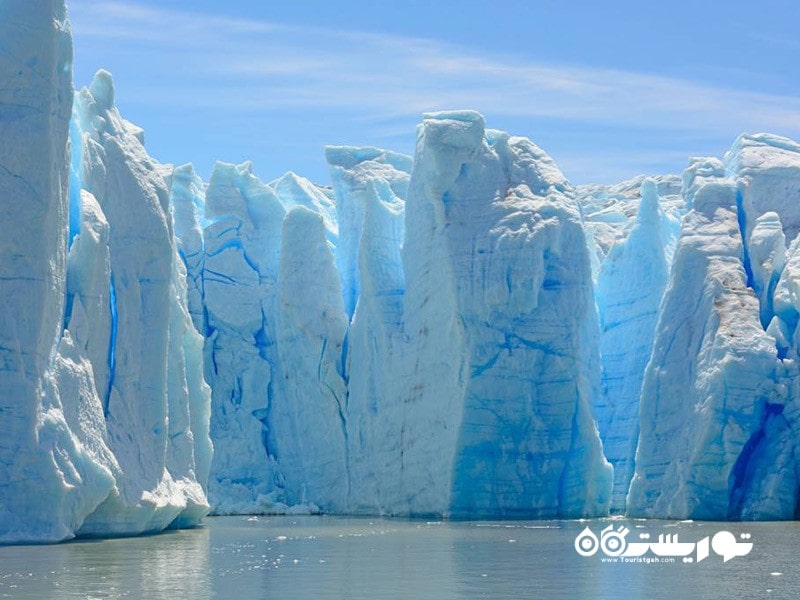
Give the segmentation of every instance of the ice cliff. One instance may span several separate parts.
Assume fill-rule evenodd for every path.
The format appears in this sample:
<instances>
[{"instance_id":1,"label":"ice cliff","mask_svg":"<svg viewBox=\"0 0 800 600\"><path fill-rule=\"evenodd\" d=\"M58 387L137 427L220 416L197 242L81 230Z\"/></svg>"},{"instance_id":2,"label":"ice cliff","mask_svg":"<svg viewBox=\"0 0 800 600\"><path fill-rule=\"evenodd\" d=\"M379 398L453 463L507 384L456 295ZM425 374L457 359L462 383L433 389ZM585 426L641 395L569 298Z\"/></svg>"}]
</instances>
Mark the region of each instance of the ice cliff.
<instances>
[{"instance_id":1,"label":"ice cliff","mask_svg":"<svg viewBox=\"0 0 800 600\"><path fill-rule=\"evenodd\" d=\"M5 83L0 91L0 185L4 219L0 287L5 309L0 319L0 429L0 542L57 541L79 535L128 535L196 524L209 509L203 486L208 474L212 446L208 434L209 390L202 376L202 338L192 325L187 309L185 269L178 257L163 169L144 152L141 130L122 119L114 105L113 83L106 72L99 72L91 86L73 95L71 76L71 39L63 1L48 0L34 3L8 2L1 6L2 31L0 70Z\"/></svg>"},{"instance_id":2,"label":"ice cliff","mask_svg":"<svg viewBox=\"0 0 800 600\"><path fill-rule=\"evenodd\" d=\"M742 519L786 519L798 517L798 477L797 446L798 406L797 303L787 291L796 286L797 271L793 267L796 252L800 201L800 146L785 138L763 134L741 136L723 159L693 159L684 175L683 192L689 210L684 219L641 393L640 434L636 456L636 471L627 500L628 514L669 518Z\"/></svg>"},{"instance_id":3,"label":"ice cliff","mask_svg":"<svg viewBox=\"0 0 800 600\"><path fill-rule=\"evenodd\" d=\"M796 519L800 504L800 371L800 145L775 135L742 135L723 158L692 158L683 176L641 177L615 185L573 186L545 152L527 139L486 128L483 117L471 110L424 114L413 158L373 147L327 147L332 187L323 187L291 172L265 184L248 164L217 163L207 184L192 168L161 165L145 152L143 131L119 115L111 75L100 70L89 87L74 93L71 78L71 40L63 0L0 4L0 140L0 191L5 222L0 269L0 480L0 542L57 541L80 535L129 535L196 524L209 509L219 514L307 512L478 517L573 518L620 512L658 518Z\"/></svg>"},{"instance_id":4,"label":"ice cliff","mask_svg":"<svg viewBox=\"0 0 800 600\"><path fill-rule=\"evenodd\" d=\"M658 181L641 178L615 186L587 186L579 190L591 249L595 258L595 295L599 317L602 390L594 406L606 457L615 469L611 509L619 513L623 510L634 467L634 455L638 441L639 401L644 372L650 357L661 300L666 286L683 208L678 177L664 177Z\"/></svg>"},{"instance_id":5,"label":"ice cliff","mask_svg":"<svg viewBox=\"0 0 800 600\"><path fill-rule=\"evenodd\" d=\"M373 148L329 147L327 153L334 189L322 188L292 173L265 185L254 176L250 165L217 164L206 188L186 166L173 177L173 204L194 303L195 324L205 335L206 377L213 391L212 435L216 448L209 489L217 513L300 510L377 514L444 514L466 516L580 516L606 513L611 477L591 412L599 387L599 354L589 252L574 190L546 154L526 140L485 129L482 117L473 111L426 115L414 161L404 156Z\"/></svg>"},{"instance_id":6,"label":"ice cliff","mask_svg":"<svg viewBox=\"0 0 800 600\"><path fill-rule=\"evenodd\" d=\"M795 143L773 135L742 136L723 159L693 158L683 176L640 178L616 185L572 187L549 157L530 141L487 129L478 113L463 111L424 115L414 160L374 148L328 147L333 191L289 174L266 186L254 178L249 166L218 165L206 191L198 181L185 209L190 280L204 282L203 299L207 377L215 390L220 381L232 381L214 401L213 436L231 449L212 466L212 499L219 512L315 510L340 513L542 517L596 515L610 511L654 517L726 519L792 518L796 515L799 485L795 457L797 384L797 246L800 151ZM213 324L214 306L243 302L254 293L251 321L236 326L240 348L263 373L257 380L223 358L232 345L220 342L222 331L246 314L241 306L227 316L228 324ZM239 237L253 228L272 228L269 267L256 247L234 241L223 246L241 257L226 270L213 266L216 231ZM218 181L224 172L244 201L220 200ZM255 452L258 462L243 464L239 457Z\"/></svg>"},{"instance_id":7,"label":"ice cliff","mask_svg":"<svg viewBox=\"0 0 800 600\"><path fill-rule=\"evenodd\" d=\"M474 112L427 114L420 132L406 211L406 234L403 251L406 280L406 329L415 366L410 377L410 410L433 415L441 430L425 437L437 441L435 448L421 448L416 460L430 464L429 453L445 454L447 511L453 514L572 516L603 513L607 508L611 471L603 456L591 411L598 384L598 344L589 259L577 203L567 181L548 156L527 140L484 128L483 119Z\"/></svg>"},{"instance_id":8,"label":"ice cliff","mask_svg":"<svg viewBox=\"0 0 800 600\"><path fill-rule=\"evenodd\" d=\"M248 166L219 165L205 194L207 207L217 172L236 170L239 189L260 187L269 202L276 244L270 270L251 265L261 288L262 317L240 341L266 375L214 401L226 410L213 416L212 429L247 422L252 446L245 450L240 436L231 436L231 466L240 471L236 479L211 467L218 512L313 510L344 513L538 517L596 515L610 511L662 518L753 519L796 518L798 501L797 429L798 217L800 146L774 135L743 135L724 158L692 158L683 177L639 178L613 186L572 187L545 153L527 140L486 129L479 114L465 111L425 115L413 160L374 148L329 147L333 192L290 174L268 185L254 183ZM235 213L232 207L202 216L203 194L198 187L185 231L212 230ZM206 364L208 380L240 376L215 360ZM234 290L243 280L231 274L225 292L237 303L247 293ZM259 402L226 404L247 389ZM234 457L254 451L261 459L245 466ZM217 270L204 274L216 286Z\"/></svg>"}]
</instances>

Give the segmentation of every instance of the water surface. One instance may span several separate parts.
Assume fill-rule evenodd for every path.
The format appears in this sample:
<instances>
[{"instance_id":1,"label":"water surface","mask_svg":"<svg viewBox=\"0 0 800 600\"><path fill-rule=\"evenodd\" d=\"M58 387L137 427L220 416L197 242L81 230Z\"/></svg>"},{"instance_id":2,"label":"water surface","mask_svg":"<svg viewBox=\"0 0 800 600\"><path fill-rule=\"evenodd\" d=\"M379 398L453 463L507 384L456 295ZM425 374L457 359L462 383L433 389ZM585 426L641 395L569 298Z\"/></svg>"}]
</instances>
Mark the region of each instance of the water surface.
<instances>
[{"instance_id":1,"label":"water surface","mask_svg":"<svg viewBox=\"0 0 800 600\"><path fill-rule=\"evenodd\" d=\"M655 598L799 598L800 586L797 551L800 546L800 523L755 523L741 524L619 520L524 522L432 522L395 519L296 517L226 517L206 519L203 528L130 539L78 541L60 545L0 547L0 597L26 599L163 598L173 600L218 598L240 600L252 598L300 600L326 598L375 599L568 598L650 599ZM590 557L579 556L574 547L575 539L587 525L597 534L608 525L629 527L628 542L637 541L645 531L655 540L661 534L679 534L680 541L695 542L725 529L740 539L747 532L753 547L749 555L731 558L727 563L712 550L705 561L686 563L680 557L669 563L611 563L601 551Z\"/></svg>"}]
</instances>

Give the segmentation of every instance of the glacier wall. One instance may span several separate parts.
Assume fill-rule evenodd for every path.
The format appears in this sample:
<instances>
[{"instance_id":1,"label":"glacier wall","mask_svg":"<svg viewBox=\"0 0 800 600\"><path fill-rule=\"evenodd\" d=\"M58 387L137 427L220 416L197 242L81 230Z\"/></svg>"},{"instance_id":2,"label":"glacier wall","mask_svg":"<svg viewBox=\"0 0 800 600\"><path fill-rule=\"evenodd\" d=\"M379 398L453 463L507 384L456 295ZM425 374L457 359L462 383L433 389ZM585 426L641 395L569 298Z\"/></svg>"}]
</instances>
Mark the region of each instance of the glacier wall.
<instances>
[{"instance_id":1,"label":"glacier wall","mask_svg":"<svg viewBox=\"0 0 800 600\"><path fill-rule=\"evenodd\" d=\"M207 189L195 180L192 198L185 200L187 267L203 307L208 379L234 382L214 399L212 427L231 448L226 462L216 457L211 478L216 512L316 512L411 515L567 517L616 513L663 518L748 519L796 518L798 502L797 428L798 218L800 147L787 139L764 134L742 136L724 158L693 158L683 176L642 177L613 186L571 186L552 160L530 141L487 129L478 113L459 111L424 115L413 159L375 148L328 147L333 190L289 174L269 184L254 181L250 167L219 164ZM256 201L273 231L270 268L255 264L256 250L246 251L234 270L196 266L217 255L207 245L211 232L248 230L228 221L256 214ZM250 324L240 332L241 348L262 371L260 379L217 357L219 326L209 327L209 283L229 309L260 289ZM218 171L238 171L238 189L254 190L247 213L229 203L207 214ZM230 317L237 320L246 313L240 305ZM242 455L258 457L243 465Z\"/></svg>"},{"instance_id":2,"label":"glacier wall","mask_svg":"<svg viewBox=\"0 0 800 600\"><path fill-rule=\"evenodd\" d=\"M0 542L53 542L81 535L129 535L197 524L209 509L204 487L210 466L211 444L208 433L210 391L202 376L202 337L193 327L187 308L187 283L183 262L179 260L168 199L168 171L146 156L141 130L122 119L114 105L113 83L107 73L100 71L89 88L73 94L71 75L71 37L63 0L47 0L35 3L9 2L1 6L2 30L0 72L9 85L0 90L0 137L0 187L7 231L3 236L0 287L5 309L0 320L0 413L0 486Z\"/></svg>"},{"instance_id":3,"label":"glacier wall","mask_svg":"<svg viewBox=\"0 0 800 600\"><path fill-rule=\"evenodd\" d=\"M793 286L796 274L791 265L797 241L797 208L800 197L800 146L785 138L761 134L741 136L723 159L693 159L684 176L684 194L689 210L684 221L641 394L641 430L636 458L636 471L627 500L628 514L647 516L716 519L789 519L798 517L797 408L797 362L795 313L783 290Z\"/></svg>"},{"instance_id":4,"label":"glacier wall","mask_svg":"<svg viewBox=\"0 0 800 600\"><path fill-rule=\"evenodd\" d=\"M590 244L597 258L595 264L595 295L599 318L602 389L594 408L604 446L604 452L614 470L611 510L623 512L634 467L634 457L638 439L639 399L645 369L650 357L661 300L666 286L671 260L680 227L682 207L679 178L665 177L658 181L641 178L612 187L592 186L579 190L580 201L585 213L585 224L590 234Z\"/></svg>"},{"instance_id":5,"label":"glacier wall","mask_svg":"<svg viewBox=\"0 0 800 600\"><path fill-rule=\"evenodd\" d=\"M642 389L640 442L636 458L636 472L628 499L629 513L685 516L710 519L729 516L729 485L734 484L736 462L743 454L746 443L753 436L777 391L774 387L776 373L775 346L758 322L758 300L747 287L742 255L742 242L737 221L736 186L726 183L708 183L698 190L685 220L656 336L656 341Z\"/></svg>"},{"instance_id":6,"label":"glacier wall","mask_svg":"<svg viewBox=\"0 0 800 600\"><path fill-rule=\"evenodd\" d=\"M72 56L71 39L63 1L49 0L31 7L18 3L3 4L4 34L0 43L0 70L5 80L15 83L0 89L0 107L9 118L0 119L0 190L6 231L2 237L0 288L5 307L0 316L0 395L3 429L0 444L0 479L4 490L0 498L0 541L23 541L40 538L59 539L69 536L112 489L112 474L104 464L95 462L66 422L69 411L55 392L58 375L71 379L75 388L87 387L89 377L79 368L83 358L57 360L66 296L68 216L69 202L68 137L72 95L70 72ZM78 353L70 337L65 337L65 356ZM88 420L96 416L96 406L87 406Z\"/></svg>"},{"instance_id":7,"label":"glacier wall","mask_svg":"<svg viewBox=\"0 0 800 600\"><path fill-rule=\"evenodd\" d=\"M255 179L249 165L217 165L205 190L186 167L173 182L172 197L189 279L203 305L192 309L197 327L206 334L206 375L213 391L212 435L216 448L209 490L217 513L308 511L374 514L480 516L583 516L607 513L612 480L592 414L600 386L597 320L592 289L591 262L575 192L547 154L527 140L487 129L478 113L466 111L425 115L414 159L374 148L328 147L333 189L322 188L291 173L267 185Z\"/></svg>"},{"instance_id":8,"label":"glacier wall","mask_svg":"<svg viewBox=\"0 0 800 600\"><path fill-rule=\"evenodd\" d=\"M592 416L592 403L597 392L598 345L589 259L579 212L569 184L548 156L527 140L488 130L477 113L464 112L425 115L419 141L408 201L404 253L407 284L407 325L416 360L436 368L438 372L415 371L418 402L439 413L457 438L454 450L449 507L451 514L570 516L603 513L607 508L611 471L603 456ZM440 401L447 395L455 399L455 412Z\"/></svg>"},{"instance_id":9,"label":"glacier wall","mask_svg":"<svg viewBox=\"0 0 800 600\"><path fill-rule=\"evenodd\" d=\"M483 117L471 110L424 114L414 158L372 147L327 147L332 187L320 186L291 172L264 184L249 164L218 163L206 184L190 165L161 165L146 153L143 131L119 115L111 76L101 69L89 86L75 93L71 79L71 39L63 0L1 5L0 72L12 84L0 90L0 147L0 190L5 220L0 289L6 308L0 318L0 542L57 541L77 536L129 535L195 525L210 509L218 514L311 512L472 517L572 518L625 512L631 516L709 519L790 519L800 517L800 332L800 144L769 134L742 135L723 158L692 158L684 174L635 179L615 185L572 186L548 154L528 140L486 128Z\"/></svg>"}]
</instances>

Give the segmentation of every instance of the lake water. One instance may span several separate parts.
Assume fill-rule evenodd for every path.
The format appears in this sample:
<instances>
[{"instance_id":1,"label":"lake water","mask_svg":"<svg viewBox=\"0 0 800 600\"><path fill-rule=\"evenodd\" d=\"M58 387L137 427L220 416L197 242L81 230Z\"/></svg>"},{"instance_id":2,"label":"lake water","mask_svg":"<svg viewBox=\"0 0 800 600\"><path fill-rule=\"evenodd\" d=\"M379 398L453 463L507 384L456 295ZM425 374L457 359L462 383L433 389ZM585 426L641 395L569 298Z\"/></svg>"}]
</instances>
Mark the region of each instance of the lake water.
<instances>
[{"instance_id":1,"label":"lake water","mask_svg":"<svg viewBox=\"0 0 800 600\"><path fill-rule=\"evenodd\" d=\"M73 542L61 545L0 547L0 597L41 600L48 598L163 598L173 600L219 598L304 599L337 598L376 600L394 598L414 599L515 598L604 598L625 600L639 598L800 598L800 570L798 566L800 523L680 523L661 521L612 520L532 522L430 522L409 520L310 516L306 517L227 517L206 519L202 528L137 538ZM687 563L683 558L663 558L669 562L613 562L601 550L587 558L576 553L575 539L588 525L597 536L608 525L628 527L626 544L678 533L680 543L697 542L724 530L731 533L729 541L753 544L747 556L734 556L726 563L712 550L704 561Z\"/></svg>"}]
</instances>

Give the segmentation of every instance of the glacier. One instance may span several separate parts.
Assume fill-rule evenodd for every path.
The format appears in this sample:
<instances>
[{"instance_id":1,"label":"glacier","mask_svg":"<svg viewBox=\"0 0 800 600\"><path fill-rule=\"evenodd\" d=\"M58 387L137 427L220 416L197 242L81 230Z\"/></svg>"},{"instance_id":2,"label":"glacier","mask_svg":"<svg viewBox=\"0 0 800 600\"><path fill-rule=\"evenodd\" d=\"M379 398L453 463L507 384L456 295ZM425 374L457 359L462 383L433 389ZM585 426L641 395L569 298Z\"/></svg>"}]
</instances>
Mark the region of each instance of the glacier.
<instances>
[{"instance_id":1,"label":"glacier","mask_svg":"<svg viewBox=\"0 0 800 600\"><path fill-rule=\"evenodd\" d=\"M234 382L216 399L212 425L232 448L217 474L212 500L218 513L311 512L472 517L578 517L616 513L661 518L752 519L795 518L798 495L795 448L798 297L795 279L798 246L794 208L800 153L792 141L765 134L742 136L724 158L692 158L683 176L641 177L612 186L572 186L549 157L530 141L487 128L478 112L453 111L423 115L414 159L372 147L327 147L333 189L322 187L291 173L265 185L253 177L251 165L218 164L205 191L197 180L189 206L187 269L217 256L208 234L240 235L255 226L272 229L269 268L247 240L222 246L241 257L228 271L206 265L201 278L220 299L209 298L197 313L216 314L215 304L252 303L252 320L238 325L241 348L263 372L258 382L239 366L217 359L221 326L205 324L208 379ZM246 200L215 205L220 170ZM239 225L256 214L255 201L269 216L258 225ZM206 250L199 251L198 232L204 227ZM259 457L256 463L241 464L241 455Z\"/></svg>"},{"instance_id":2,"label":"glacier","mask_svg":"<svg viewBox=\"0 0 800 600\"><path fill-rule=\"evenodd\" d=\"M188 314L186 277L174 236L164 167L151 160L143 149L143 131L124 120L115 107L113 83L108 73L100 70L89 88L74 93L71 78L71 35L63 1L47 0L35 3L9 2L2 6L3 35L0 71L11 84L0 91L0 134L5 141L0 152L0 181L6 225L0 286L6 309L0 319L2 443L0 447L0 542L52 542L79 536L129 535L195 525L210 510L204 488L212 452L208 430L210 391L202 376L202 337L195 329Z\"/></svg>"},{"instance_id":3,"label":"glacier","mask_svg":"<svg viewBox=\"0 0 800 600\"><path fill-rule=\"evenodd\" d=\"M659 320L651 361L647 368L641 395L640 436L636 458L636 471L627 500L629 515L716 519L790 519L798 517L798 465L796 461L797 403L797 361L793 301L786 302L784 292L796 276L791 264L797 237L797 205L800 170L800 145L775 135L742 135L723 159L694 159L684 175L684 192L689 210L685 218Z\"/></svg>"},{"instance_id":4,"label":"glacier","mask_svg":"<svg viewBox=\"0 0 800 600\"><path fill-rule=\"evenodd\" d=\"M485 129L482 117L475 112L427 114L421 130L407 207L404 265L408 290L406 302L407 327L418 366L411 381L413 401L445 425L445 431L430 438L448 442L452 463L449 510L453 515L525 515L569 517L600 514L607 510L611 469L604 459L591 412L592 396L597 393L598 351L589 259L578 209L568 182L548 156L528 140ZM448 396L455 400L453 409L439 399ZM428 451L422 448L418 460L424 461Z\"/></svg>"},{"instance_id":5,"label":"glacier","mask_svg":"<svg viewBox=\"0 0 800 600\"><path fill-rule=\"evenodd\" d=\"M585 220L595 261L595 292L600 328L601 392L595 405L595 412L604 447L604 452L614 470L611 510L623 513L635 462L634 456L638 440L639 400L643 377L650 356L660 306L666 285L684 206L680 194L680 180L676 177L665 177L659 180L640 178L614 186L588 186L578 191L585 213Z\"/></svg>"},{"instance_id":6,"label":"glacier","mask_svg":"<svg viewBox=\"0 0 800 600\"><path fill-rule=\"evenodd\" d=\"M71 33L63 0L9 2L0 7L0 72L11 84L0 90L0 191L7 232L1 240L0 291L7 307L0 318L0 543L55 542L78 536L134 535L197 525L206 514L314 513L482 518L581 518L623 513L634 517L729 520L800 518L800 144L773 134L742 134L723 157L691 157L684 173L635 178L615 185L572 185L549 155L530 140L488 128L479 112L459 110L423 114L413 157L370 146L325 147L331 186L321 185L292 172L262 182L251 163L216 163L206 183L191 164L163 165L147 154L144 130L124 119L116 105L113 78L101 68L85 89L73 89Z\"/></svg>"},{"instance_id":7,"label":"glacier","mask_svg":"<svg viewBox=\"0 0 800 600\"><path fill-rule=\"evenodd\" d=\"M251 165L217 164L206 189L189 194L190 168L172 193L186 237L184 259L193 286L200 272L201 328L206 334L206 374L214 396L211 427L216 449L209 488L216 513L307 511L368 514L477 516L482 515L585 516L607 511L611 475L592 416L592 400L598 389L598 346L589 254L574 191L549 157L528 141L486 129L481 116L471 111L426 115L415 159L375 148L329 147L326 152L334 185L331 191L291 173L267 184L255 178ZM466 224L443 235L448 222ZM478 244L486 258L468 252ZM484 202L493 208L487 219Z\"/></svg>"},{"instance_id":8,"label":"glacier","mask_svg":"<svg viewBox=\"0 0 800 600\"><path fill-rule=\"evenodd\" d=\"M358 514L400 513L405 510L404 471L401 454L404 445L403 406L400 397L404 373L398 359L407 349L403 326L403 301L405 290L402 250L405 228L405 207L412 166L411 157L370 147L327 147L326 156L330 169L338 220L343 233L346 226L355 230L351 235L342 237L335 250L335 259L339 267L345 314L349 319L342 356L347 388L345 434L350 486L347 511Z\"/></svg>"}]
</instances>

